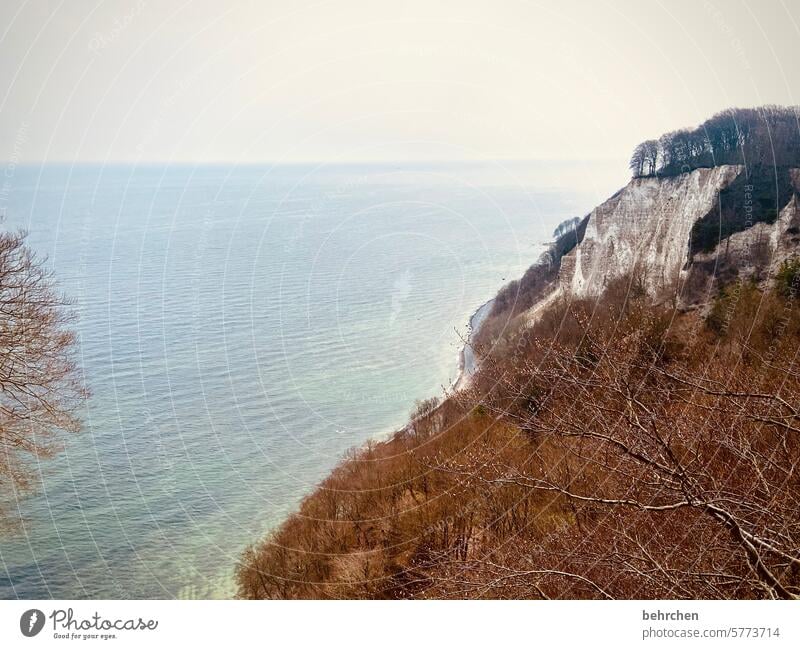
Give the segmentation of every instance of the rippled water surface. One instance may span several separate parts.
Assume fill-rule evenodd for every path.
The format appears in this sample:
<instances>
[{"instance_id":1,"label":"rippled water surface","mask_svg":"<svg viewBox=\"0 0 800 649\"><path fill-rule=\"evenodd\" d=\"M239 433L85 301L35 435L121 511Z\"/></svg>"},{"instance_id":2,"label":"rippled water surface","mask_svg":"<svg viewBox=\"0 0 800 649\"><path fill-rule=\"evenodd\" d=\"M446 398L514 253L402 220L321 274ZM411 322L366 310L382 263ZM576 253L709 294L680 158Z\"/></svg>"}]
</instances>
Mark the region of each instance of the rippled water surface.
<instances>
[{"instance_id":1,"label":"rippled water surface","mask_svg":"<svg viewBox=\"0 0 800 649\"><path fill-rule=\"evenodd\" d=\"M0 539L0 596L7 598L231 597L233 569L241 550L280 521L349 449L402 424L416 399L438 393L456 377L459 346L471 313L534 260L556 224L564 218L587 211L594 199L587 194L550 190L538 183L535 169L522 180L516 170L490 165L365 166L309 167L44 167L15 169L3 202L7 226L28 228L32 247L48 257L63 290L73 299L78 316L80 362L92 395L83 417L85 431L68 439L64 453L38 467L39 484L35 493L11 500L23 518L23 528Z\"/></svg>"}]
</instances>

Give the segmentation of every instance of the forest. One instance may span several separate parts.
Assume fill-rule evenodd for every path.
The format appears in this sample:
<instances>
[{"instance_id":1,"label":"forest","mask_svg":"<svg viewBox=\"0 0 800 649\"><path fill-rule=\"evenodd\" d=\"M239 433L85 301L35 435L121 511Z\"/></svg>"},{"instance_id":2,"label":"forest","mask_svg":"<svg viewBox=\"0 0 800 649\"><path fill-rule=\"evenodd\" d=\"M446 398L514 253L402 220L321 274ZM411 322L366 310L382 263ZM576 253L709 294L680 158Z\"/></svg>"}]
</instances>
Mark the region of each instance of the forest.
<instances>
[{"instance_id":1,"label":"forest","mask_svg":"<svg viewBox=\"0 0 800 649\"><path fill-rule=\"evenodd\" d=\"M715 115L694 129L681 129L667 133L659 138L642 142L634 150L629 164L633 177L671 176L701 168L728 164L776 167L800 167L800 109L795 107L765 106L758 108L726 110Z\"/></svg>"},{"instance_id":2,"label":"forest","mask_svg":"<svg viewBox=\"0 0 800 649\"><path fill-rule=\"evenodd\" d=\"M277 531L245 552L237 574L240 598L797 598L800 594L800 522L796 513L800 495L800 376L796 356L800 343L800 262L786 262L769 288L743 280L722 289L705 315L652 305L635 276L622 277L609 286L601 300L563 300L552 305L533 327L505 332L483 351L484 362L472 386L432 407L423 403L410 424L388 441L356 449Z\"/></svg>"}]
</instances>

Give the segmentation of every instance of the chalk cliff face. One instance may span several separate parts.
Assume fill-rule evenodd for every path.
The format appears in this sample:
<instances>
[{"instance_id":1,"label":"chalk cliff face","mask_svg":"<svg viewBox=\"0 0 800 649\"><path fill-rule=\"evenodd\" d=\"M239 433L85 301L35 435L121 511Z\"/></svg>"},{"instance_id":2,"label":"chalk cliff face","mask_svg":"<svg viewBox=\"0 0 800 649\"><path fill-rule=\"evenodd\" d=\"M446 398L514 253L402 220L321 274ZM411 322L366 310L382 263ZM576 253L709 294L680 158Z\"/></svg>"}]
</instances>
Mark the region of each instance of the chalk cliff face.
<instances>
[{"instance_id":1,"label":"chalk cliff face","mask_svg":"<svg viewBox=\"0 0 800 649\"><path fill-rule=\"evenodd\" d=\"M649 294L656 300L674 294L681 286L684 305L699 302L716 280L729 279L737 274L764 279L785 259L797 252L800 241L800 204L796 193L780 211L773 223L760 222L721 240L712 251L691 253L690 242L693 226L702 218L726 218L719 208L719 193L746 171L741 166L725 165L712 168L699 169L673 177L634 179L625 187L590 213L584 236L579 244L561 258L555 290L545 298L549 301L559 294L586 297L598 296L611 281L632 271L642 278ZM800 186L800 170L794 169L789 173L796 192Z\"/></svg>"},{"instance_id":2,"label":"chalk cliff face","mask_svg":"<svg viewBox=\"0 0 800 649\"><path fill-rule=\"evenodd\" d=\"M675 177L634 179L621 191L591 212L583 241L562 260L560 285L578 297L598 295L610 281L635 269L643 274L648 292L656 295L681 278L688 261L688 245L691 229L695 222L712 210L719 192L735 179L743 169L735 166L724 166L708 169L700 169Z\"/></svg>"},{"instance_id":3,"label":"chalk cliff face","mask_svg":"<svg viewBox=\"0 0 800 649\"><path fill-rule=\"evenodd\" d=\"M719 242L713 251L693 254L690 275L713 274L725 279L737 272L740 276L752 277L758 280L766 279L777 271L783 261L800 252L800 204L796 192L786 205L781 209L775 222L771 224L760 222L743 231L735 233ZM790 172L791 183L796 190L800 189L800 170L793 168Z\"/></svg>"}]
</instances>

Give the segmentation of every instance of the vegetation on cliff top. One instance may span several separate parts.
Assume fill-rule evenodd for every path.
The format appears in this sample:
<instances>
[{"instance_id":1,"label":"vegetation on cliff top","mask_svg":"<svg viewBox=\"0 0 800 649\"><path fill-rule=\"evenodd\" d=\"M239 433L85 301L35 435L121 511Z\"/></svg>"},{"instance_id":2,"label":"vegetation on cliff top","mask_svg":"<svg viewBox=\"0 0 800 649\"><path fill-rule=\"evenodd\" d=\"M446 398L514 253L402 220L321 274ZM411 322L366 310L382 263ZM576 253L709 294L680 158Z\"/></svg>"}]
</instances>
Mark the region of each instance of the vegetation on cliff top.
<instances>
[{"instance_id":1,"label":"vegetation on cliff top","mask_svg":"<svg viewBox=\"0 0 800 649\"><path fill-rule=\"evenodd\" d=\"M690 238L690 254L712 251L720 241L757 223L773 223L796 192L791 169L800 167L800 107L763 106L759 108L726 110L715 115L695 129L683 129L667 133L657 140L649 140L637 145L629 164L634 178L674 176L701 168L708 168L721 165L742 165L745 171L729 185L722 189L712 209L694 224Z\"/></svg>"},{"instance_id":2,"label":"vegetation on cliff top","mask_svg":"<svg viewBox=\"0 0 800 649\"><path fill-rule=\"evenodd\" d=\"M770 167L800 167L800 107L763 106L759 108L745 109L731 109L718 113L695 129L682 129L665 134L657 140L649 140L641 143L635 148L630 161L630 168L634 177L675 175L699 168L728 164L743 165L751 167L763 165Z\"/></svg>"}]
</instances>

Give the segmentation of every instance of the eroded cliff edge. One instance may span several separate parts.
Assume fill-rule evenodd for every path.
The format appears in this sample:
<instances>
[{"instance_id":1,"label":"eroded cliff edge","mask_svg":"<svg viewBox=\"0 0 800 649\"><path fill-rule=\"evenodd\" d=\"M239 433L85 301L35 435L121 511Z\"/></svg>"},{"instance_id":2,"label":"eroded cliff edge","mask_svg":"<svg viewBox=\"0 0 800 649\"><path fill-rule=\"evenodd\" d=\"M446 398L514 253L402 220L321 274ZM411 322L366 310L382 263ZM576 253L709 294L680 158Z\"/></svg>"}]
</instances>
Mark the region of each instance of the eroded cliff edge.
<instances>
[{"instance_id":1,"label":"eroded cliff edge","mask_svg":"<svg viewBox=\"0 0 800 649\"><path fill-rule=\"evenodd\" d=\"M762 284L771 278L783 262L797 254L800 243L800 168L749 169L743 165L725 165L701 168L673 176L636 178L592 211L571 230L561 235L522 279L502 288L479 342L486 345L503 332L532 324L545 307L560 298L598 298L614 280L630 276L638 284L631 289L645 291L655 303L669 301L684 309L706 306L722 285L745 278Z\"/></svg>"}]
</instances>

